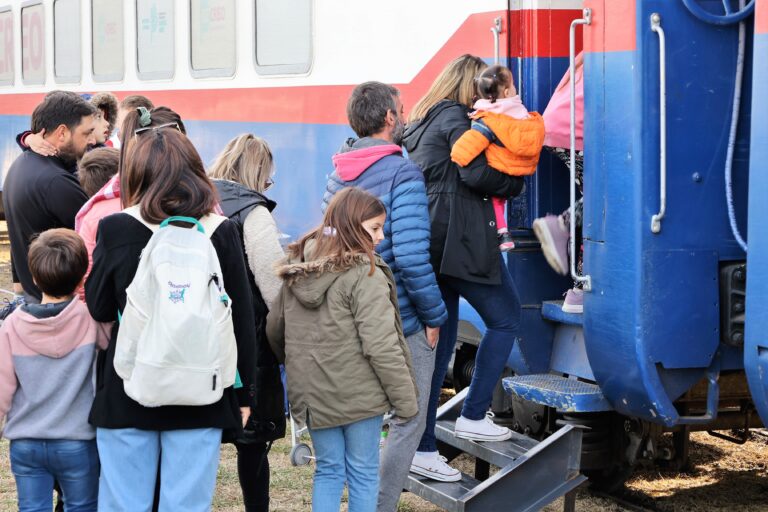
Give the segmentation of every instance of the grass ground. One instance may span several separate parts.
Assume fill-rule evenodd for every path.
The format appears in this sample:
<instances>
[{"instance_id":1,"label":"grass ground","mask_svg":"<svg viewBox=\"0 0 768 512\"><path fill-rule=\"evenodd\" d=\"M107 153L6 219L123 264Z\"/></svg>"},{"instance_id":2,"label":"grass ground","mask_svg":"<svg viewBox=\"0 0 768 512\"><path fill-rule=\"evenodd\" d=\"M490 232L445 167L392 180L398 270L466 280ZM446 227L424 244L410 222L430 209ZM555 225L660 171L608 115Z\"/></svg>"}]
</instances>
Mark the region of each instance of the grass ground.
<instances>
[{"instance_id":1,"label":"grass ground","mask_svg":"<svg viewBox=\"0 0 768 512\"><path fill-rule=\"evenodd\" d=\"M661 512L692 512L705 511L728 512L768 512L768 436L758 431L746 444L738 446L712 437L705 433L692 434L691 459L692 469L685 474L657 469L640 471L627 483L627 495L647 508ZM289 437L275 443L270 454L271 474L271 509L277 512L302 512L311 510L312 466L294 467L290 465L289 454L291 445ZM236 453L232 445L223 445L213 510L217 512L239 512L243 511L236 462ZM0 442L0 512L17 510L15 486L10 470L7 440ZM608 500L590 495L589 490L581 490L577 502L577 512L613 512L627 510ZM415 496L404 493L399 506L399 512L436 512L442 510ZM0 245L0 288L8 289L10 285L10 265L7 245ZM472 461L469 457L463 456L455 462L466 472L471 473ZM562 511L562 501L557 501L546 508L545 512ZM347 510L344 503L342 509Z\"/></svg>"}]
</instances>

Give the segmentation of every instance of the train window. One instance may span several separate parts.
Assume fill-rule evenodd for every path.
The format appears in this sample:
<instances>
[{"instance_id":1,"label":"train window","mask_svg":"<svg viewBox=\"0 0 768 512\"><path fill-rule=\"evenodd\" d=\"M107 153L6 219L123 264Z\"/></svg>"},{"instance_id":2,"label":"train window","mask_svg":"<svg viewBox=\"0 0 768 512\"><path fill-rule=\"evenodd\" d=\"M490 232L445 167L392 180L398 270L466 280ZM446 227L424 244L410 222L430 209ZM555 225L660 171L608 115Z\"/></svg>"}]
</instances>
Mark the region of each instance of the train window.
<instances>
[{"instance_id":1,"label":"train window","mask_svg":"<svg viewBox=\"0 0 768 512\"><path fill-rule=\"evenodd\" d=\"M137 13L137 69L139 77L143 79L164 79L173 78L174 72L174 0L139 0L136 5Z\"/></svg>"},{"instance_id":2,"label":"train window","mask_svg":"<svg viewBox=\"0 0 768 512\"><path fill-rule=\"evenodd\" d=\"M93 77L96 82L117 81L122 80L124 75L124 45L123 0L92 0L92 37Z\"/></svg>"},{"instance_id":3,"label":"train window","mask_svg":"<svg viewBox=\"0 0 768 512\"><path fill-rule=\"evenodd\" d=\"M191 72L194 77L231 76L235 73L236 51L236 45L235 0L191 0Z\"/></svg>"},{"instance_id":4,"label":"train window","mask_svg":"<svg viewBox=\"0 0 768 512\"><path fill-rule=\"evenodd\" d=\"M41 1L29 2L22 7L21 12L22 65L22 81L28 85L41 85L45 83L45 26L44 7Z\"/></svg>"},{"instance_id":5,"label":"train window","mask_svg":"<svg viewBox=\"0 0 768 512\"><path fill-rule=\"evenodd\" d=\"M79 82L81 75L81 27L80 0L55 0L54 5L54 78L57 83Z\"/></svg>"},{"instance_id":6,"label":"train window","mask_svg":"<svg viewBox=\"0 0 768 512\"><path fill-rule=\"evenodd\" d=\"M0 8L0 85L12 85L14 80L14 56L13 13L10 6Z\"/></svg>"},{"instance_id":7,"label":"train window","mask_svg":"<svg viewBox=\"0 0 768 512\"><path fill-rule=\"evenodd\" d=\"M271 0L256 0L255 60L257 72L263 74L305 73L309 71L311 62L312 34L311 0L285 0L278 2Z\"/></svg>"}]
</instances>

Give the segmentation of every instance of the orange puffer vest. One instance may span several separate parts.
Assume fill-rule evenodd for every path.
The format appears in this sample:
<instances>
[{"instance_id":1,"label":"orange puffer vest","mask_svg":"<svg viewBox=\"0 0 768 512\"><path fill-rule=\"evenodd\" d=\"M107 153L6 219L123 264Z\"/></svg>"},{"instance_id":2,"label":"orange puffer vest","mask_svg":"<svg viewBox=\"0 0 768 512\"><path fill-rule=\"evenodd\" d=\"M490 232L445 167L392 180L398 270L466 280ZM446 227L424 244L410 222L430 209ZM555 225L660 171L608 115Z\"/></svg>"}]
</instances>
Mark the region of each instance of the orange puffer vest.
<instances>
[{"instance_id":1,"label":"orange puffer vest","mask_svg":"<svg viewBox=\"0 0 768 512\"><path fill-rule=\"evenodd\" d=\"M481 111L473 115L472 129L464 133L454 145L451 152L451 159L460 166L465 167L484 150L489 166L501 172L516 176L529 175L535 172L543 145L545 132L543 119L540 114L532 111L527 119L516 119L507 115Z\"/></svg>"}]
</instances>

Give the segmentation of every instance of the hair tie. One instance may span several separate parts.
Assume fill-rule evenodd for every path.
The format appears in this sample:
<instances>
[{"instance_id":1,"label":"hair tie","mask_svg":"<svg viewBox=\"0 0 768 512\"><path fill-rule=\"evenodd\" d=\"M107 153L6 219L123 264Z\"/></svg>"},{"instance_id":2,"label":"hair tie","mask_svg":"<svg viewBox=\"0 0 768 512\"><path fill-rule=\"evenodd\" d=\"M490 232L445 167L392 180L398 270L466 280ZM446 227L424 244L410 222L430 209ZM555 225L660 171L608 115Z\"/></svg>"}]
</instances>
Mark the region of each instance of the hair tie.
<instances>
[{"instance_id":1,"label":"hair tie","mask_svg":"<svg viewBox=\"0 0 768 512\"><path fill-rule=\"evenodd\" d=\"M335 228L328 226L327 226L323 228L323 235L326 236L336 236L337 232Z\"/></svg>"},{"instance_id":2,"label":"hair tie","mask_svg":"<svg viewBox=\"0 0 768 512\"><path fill-rule=\"evenodd\" d=\"M138 107L137 110L139 114L139 127L146 127L150 125L152 121L150 111L144 107Z\"/></svg>"}]
</instances>

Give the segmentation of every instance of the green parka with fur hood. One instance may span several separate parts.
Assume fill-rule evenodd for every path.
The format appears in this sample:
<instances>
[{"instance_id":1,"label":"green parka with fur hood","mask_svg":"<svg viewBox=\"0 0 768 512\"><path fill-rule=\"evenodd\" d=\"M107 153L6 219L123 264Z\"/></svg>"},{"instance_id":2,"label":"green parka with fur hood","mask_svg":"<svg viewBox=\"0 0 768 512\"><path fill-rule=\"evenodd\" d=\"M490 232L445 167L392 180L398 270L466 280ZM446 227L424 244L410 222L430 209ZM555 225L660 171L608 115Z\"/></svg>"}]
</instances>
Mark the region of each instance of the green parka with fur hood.
<instances>
[{"instance_id":1,"label":"green parka with fur hood","mask_svg":"<svg viewBox=\"0 0 768 512\"><path fill-rule=\"evenodd\" d=\"M366 255L356 255L344 259L327 258L304 262L284 260L277 268L278 275L283 279L282 289L268 317L267 336L278 359L286 365L287 385L292 414L300 423L308 419L312 428L330 428L384 414L393 408L396 415L403 418L413 417L418 413L417 398L410 353L402 330L394 279L391 270L377 254L374 272L370 277L370 261Z\"/></svg>"}]
</instances>

